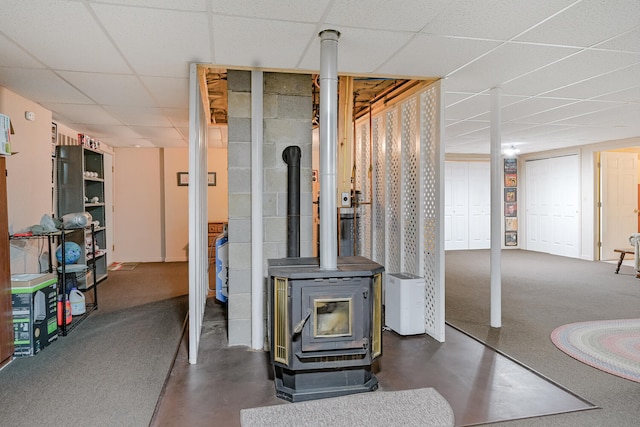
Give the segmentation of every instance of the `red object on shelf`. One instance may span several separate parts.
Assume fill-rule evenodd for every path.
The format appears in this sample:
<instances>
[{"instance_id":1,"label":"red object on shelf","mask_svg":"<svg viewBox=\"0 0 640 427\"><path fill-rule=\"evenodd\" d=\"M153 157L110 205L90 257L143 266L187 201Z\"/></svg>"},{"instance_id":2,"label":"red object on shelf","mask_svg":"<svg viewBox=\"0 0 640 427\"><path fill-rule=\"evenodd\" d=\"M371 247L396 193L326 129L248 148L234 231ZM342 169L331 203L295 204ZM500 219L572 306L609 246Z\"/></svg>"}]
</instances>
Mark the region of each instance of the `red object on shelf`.
<instances>
[{"instance_id":1,"label":"red object on shelf","mask_svg":"<svg viewBox=\"0 0 640 427\"><path fill-rule=\"evenodd\" d=\"M72 321L71 304L69 299L66 299L64 310L63 307L62 296L59 296L57 307L57 315L58 325L61 326L63 325L63 315L67 325L71 323Z\"/></svg>"}]
</instances>

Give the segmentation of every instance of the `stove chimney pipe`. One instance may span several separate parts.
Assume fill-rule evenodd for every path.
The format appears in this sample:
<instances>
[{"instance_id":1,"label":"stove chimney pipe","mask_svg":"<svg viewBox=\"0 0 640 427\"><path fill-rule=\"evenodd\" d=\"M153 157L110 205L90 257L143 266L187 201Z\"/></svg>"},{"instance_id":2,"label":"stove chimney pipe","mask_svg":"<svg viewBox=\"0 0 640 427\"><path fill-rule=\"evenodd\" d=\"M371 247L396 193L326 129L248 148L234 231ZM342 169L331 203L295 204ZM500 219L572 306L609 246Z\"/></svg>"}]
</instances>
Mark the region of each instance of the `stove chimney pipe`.
<instances>
[{"instance_id":1,"label":"stove chimney pipe","mask_svg":"<svg viewBox=\"0 0 640 427\"><path fill-rule=\"evenodd\" d=\"M282 158L288 166L287 191L287 257L300 257L300 169L301 149L297 146L289 146L283 151Z\"/></svg>"},{"instance_id":2,"label":"stove chimney pipe","mask_svg":"<svg viewBox=\"0 0 640 427\"><path fill-rule=\"evenodd\" d=\"M337 88L338 84L337 69L337 50L340 33L335 30L324 30L318 34L321 39L320 50L320 89L319 112L320 169L319 173L322 198L320 205L320 270L337 270L337 215L336 208L337 186L336 174L337 152Z\"/></svg>"}]
</instances>

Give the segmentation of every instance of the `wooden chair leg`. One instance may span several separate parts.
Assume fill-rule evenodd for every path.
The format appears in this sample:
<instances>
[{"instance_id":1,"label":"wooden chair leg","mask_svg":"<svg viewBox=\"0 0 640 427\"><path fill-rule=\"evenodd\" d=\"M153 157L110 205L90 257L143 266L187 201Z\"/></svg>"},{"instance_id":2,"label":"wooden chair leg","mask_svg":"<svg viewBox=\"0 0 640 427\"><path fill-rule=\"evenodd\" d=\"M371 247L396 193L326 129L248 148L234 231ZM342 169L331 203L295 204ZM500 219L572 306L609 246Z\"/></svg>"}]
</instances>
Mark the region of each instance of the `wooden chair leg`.
<instances>
[{"instance_id":1,"label":"wooden chair leg","mask_svg":"<svg viewBox=\"0 0 640 427\"><path fill-rule=\"evenodd\" d=\"M617 267L615 271L615 274L618 274L621 266L623 262L625 256L625 252L621 252L621 254L619 260L617 264Z\"/></svg>"}]
</instances>

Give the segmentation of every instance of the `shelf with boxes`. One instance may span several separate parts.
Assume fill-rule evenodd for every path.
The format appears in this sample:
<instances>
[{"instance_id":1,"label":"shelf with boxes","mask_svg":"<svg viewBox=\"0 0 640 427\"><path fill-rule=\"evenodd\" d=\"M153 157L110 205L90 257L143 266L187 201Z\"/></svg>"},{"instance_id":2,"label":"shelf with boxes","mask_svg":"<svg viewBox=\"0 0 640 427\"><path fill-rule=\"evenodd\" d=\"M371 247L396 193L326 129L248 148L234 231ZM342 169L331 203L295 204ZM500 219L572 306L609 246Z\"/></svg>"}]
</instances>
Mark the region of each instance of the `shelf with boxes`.
<instances>
[{"instance_id":1,"label":"shelf with boxes","mask_svg":"<svg viewBox=\"0 0 640 427\"><path fill-rule=\"evenodd\" d=\"M14 329L14 355L19 356L35 355L60 335L65 336L99 306L96 282L95 265L76 264L80 257L81 249L68 239L75 234L84 235L86 229L92 230L93 226L30 235L11 235L9 240L45 239L48 247L48 264L44 272L19 274L12 275L12 301ZM73 299L80 289L91 290L91 301L86 302L83 293L81 299ZM57 263L52 259L55 252ZM52 250L57 244L57 250Z\"/></svg>"}]
</instances>

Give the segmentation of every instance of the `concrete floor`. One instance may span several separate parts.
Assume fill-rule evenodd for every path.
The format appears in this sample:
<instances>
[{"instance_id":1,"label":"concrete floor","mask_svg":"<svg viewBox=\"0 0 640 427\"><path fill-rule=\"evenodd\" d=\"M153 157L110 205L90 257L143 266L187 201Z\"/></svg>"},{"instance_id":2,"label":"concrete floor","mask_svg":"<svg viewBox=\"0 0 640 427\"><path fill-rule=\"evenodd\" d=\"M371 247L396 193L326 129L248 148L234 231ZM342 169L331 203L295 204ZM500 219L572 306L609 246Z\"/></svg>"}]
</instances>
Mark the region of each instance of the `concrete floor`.
<instances>
[{"instance_id":1,"label":"concrete floor","mask_svg":"<svg viewBox=\"0 0 640 427\"><path fill-rule=\"evenodd\" d=\"M400 390L433 387L451 404L455 415L456 425L470 425L533 417L594 408L589 403L454 328L447 326L445 343L440 343L425 335L404 337L390 331L383 332L383 357L372 367L379 381L379 390ZM276 397L268 352L253 351L245 347L227 347L225 308L210 298L207 302L199 355L197 365L188 365L186 336L180 346L175 363L157 407L151 426L240 426L240 409L280 404L291 404Z\"/></svg>"}]
</instances>

